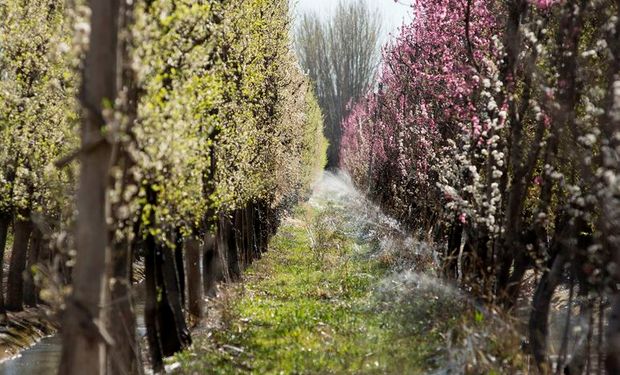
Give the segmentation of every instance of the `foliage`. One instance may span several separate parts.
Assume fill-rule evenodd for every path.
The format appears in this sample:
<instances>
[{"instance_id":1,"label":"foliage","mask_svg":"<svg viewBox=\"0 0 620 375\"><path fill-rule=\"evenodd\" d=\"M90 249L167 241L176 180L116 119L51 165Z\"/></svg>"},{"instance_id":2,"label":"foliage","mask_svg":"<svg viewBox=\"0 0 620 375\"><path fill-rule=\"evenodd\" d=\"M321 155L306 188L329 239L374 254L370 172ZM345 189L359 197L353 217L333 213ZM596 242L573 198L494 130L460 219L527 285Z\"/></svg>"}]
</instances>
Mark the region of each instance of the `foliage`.
<instances>
[{"instance_id":1,"label":"foliage","mask_svg":"<svg viewBox=\"0 0 620 375\"><path fill-rule=\"evenodd\" d=\"M307 189L320 165L314 163L321 151L321 114L315 109L314 99L288 48L287 11L286 1L262 1L221 3L217 2L204 3L155 1L138 10L135 43L139 85L145 89L138 110L138 119L135 127L136 169L144 182L134 192L144 199L146 185L157 190L157 225L163 228L184 223L189 227L199 227L207 212L234 210L254 201L265 200L277 205L301 188Z\"/></svg>"},{"instance_id":2,"label":"foliage","mask_svg":"<svg viewBox=\"0 0 620 375\"><path fill-rule=\"evenodd\" d=\"M67 14L62 1L49 0L44 2L34 1L5 1L0 9L3 21L0 25L0 109L0 207L0 211L7 213L18 212L35 212L57 220L65 210L70 194L73 189L74 171L62 171L54 167L52 163L77 146L76 124L78 119L76 100L76 73L71 67L72 57L68 47L71 42L71 25L66 21Z\"/></svg>"},{"instance_id":3,"label":"foliage","mask_svg":"<svg viewBox=\"0 0 620 375\"><path fill-rule=\"evenodd\" d=\"M180 1L152 0L108 3L101 0L67 2L54 0L36 1L8 0L0 3L0 166L0 215L3 255L10 224L20 222L25 229L17 255L30 266L45 261L55 282L71 284L72 295L64 303L66 323L65 352L62 374L80 367L69 359L86 353L85 366L105 360L115 372L141 364L126 353L117 361L119 348L137 349L131 328L136 323L129 296L133 258L143 256L149 259L169 250L181 263L183 240L202 240L220 230L217 220L230 220L231 213L247 215L235 225L251 238L226 239L243 243L230 250L246 263L259 253L276 226L281 208L306 196L325 161L326 140L323 136L323 119L315 97L293 53L289 36L288 0ZM183 268L166 264L166 283L153 284L149 301L173 306L178 319L183 289L170 281L184 282ZM111 349L100 334L91 348L78 344L88 329L76 323L87 310L92 319L109 322L108 333L123 342ZM56 284L43 289L42 296L65 289ZM147 280L161 271L148 262ZM82 176L78 176L75 160L82 161ZM102 359L104 346L115 353ZM201 242L200 254L208 252L206 241ZM182 318L175 321L179 333L183 329ZM12 269L12 275L26 274L23 269ZM109 15L118 11L118 19ZM125 322L114 325L117 318Z\"/></svg>"},{"instance_id":4,"label":"foliage","mask_svg":"<svg viewBox=\"0 0 620 375\"><path fill-rule=\"evenodd\" d=\"M441 204L436 189L436 171L447 172L440 163L442 155L437 152L459 133L460 127L474 118L478 108L474 96L483 84L480 79L474 80L475 70L471 68L466 44L463 39L465 4L461 2L448 3L427 2L417 5L414 24L404 26L398 38L384 50L384 59L380 80L380 90L353 106L352 113L343 123L344 138L342 152L342 166L350 172L357 184L364 186L370 184L380 186L374 181L382 181L380 194L387 200L393 200L386 206L406 221L417 217L423 219L419 214L425 207ZM485 2L477 2L471 7L474 11L470 25L475 52L473 57L478 61L493 58L497 53L489 41L496 26L493 9ZM474 125L473 131L480 133L479 129Z\"/></svg>"}]
</instances>

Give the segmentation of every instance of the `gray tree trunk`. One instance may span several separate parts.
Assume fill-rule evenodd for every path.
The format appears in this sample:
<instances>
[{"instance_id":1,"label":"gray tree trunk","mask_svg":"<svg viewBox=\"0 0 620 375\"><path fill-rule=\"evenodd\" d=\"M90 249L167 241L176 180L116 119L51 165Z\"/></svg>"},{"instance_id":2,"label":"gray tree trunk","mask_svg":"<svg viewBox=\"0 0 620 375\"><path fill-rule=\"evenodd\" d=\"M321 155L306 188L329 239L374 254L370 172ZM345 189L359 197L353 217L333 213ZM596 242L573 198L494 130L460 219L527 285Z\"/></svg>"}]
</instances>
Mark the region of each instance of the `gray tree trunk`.
<instances>
[{"instance_id":1,"label":"gray tree trunk","mask_svg":"<svg viewBox=\"0 0 620 375\"><path fill-rule=\"evenodd\" d=\"M80 156L81 167L77 203L76 243L77 251L75 267L73 271L73 292L66 302L62 330L63 345L59 375L78 374L100 375L106 373L107 344L112 344L105 328L105 315L102 306L107 306L109 301L108 278L105 271L110 259L108 232L106 218L108 205L107 192L109 178L110 144L103 138L102 129L105 123L102 113L104 102L113 102L117 96L118 49L119 17L123 0L91 0L89 4L92 12L91 19L90 50L86 53L84 66L81 99L85 114L82 126L82 143L84 150Z\"/></svg>"},{"instance_id":2,"label":"gray tree trunk","mask_svg":"<svg viewBox=\"0 0 620 375\"><path fill-rule=\"evenodd\" d=\"M35 228L32 232L26 267L24 274L23 299L24 303L27 307L35 307L38 302L38 294L33 273L33 267L38 264L40 250L43 243L43 235L40 230Z\"/></svg>"},{"instance_id":3,"label":"gray tree trunk","mask_svg":"<svg viewBox=\"0 0 620 375\"><path fill-rule=\"evenodd\" d=\"M4 257L9 228L12 221L11 215L4 213L0 213L0 325L3 325L7 323L7 319L5 306L4 295L3 277Z\"/></svg>"},{"instance_id":4,"label":"gray tree trunk","mask_svg":"<svg viewBox=\"0 0 620 375\"><path fill-rule=\"evenodd\" d=\"M202 253L199 241L196 239L191 237L185 240L185 247L184 245L186 267L188 306L188 312L195 318L200 319L203 315L203 286L202 263Z\"/></svg>"},{"instance_id":5,"label":"gray tree trunk","mask_svg":"<svg viewBox=\"0 0 620 375\"><path fill-rule=\"evenodd\" d=\"M32 230L32 223L28 217L26 219L27 213L23 212L21 214L22 218L16 219L14 225L14 241L12 250L8 275L7 286L6 309L10 311L23 311L23 297L24 273L26 266L29 241Z\"/></svg>"}]
</instances>

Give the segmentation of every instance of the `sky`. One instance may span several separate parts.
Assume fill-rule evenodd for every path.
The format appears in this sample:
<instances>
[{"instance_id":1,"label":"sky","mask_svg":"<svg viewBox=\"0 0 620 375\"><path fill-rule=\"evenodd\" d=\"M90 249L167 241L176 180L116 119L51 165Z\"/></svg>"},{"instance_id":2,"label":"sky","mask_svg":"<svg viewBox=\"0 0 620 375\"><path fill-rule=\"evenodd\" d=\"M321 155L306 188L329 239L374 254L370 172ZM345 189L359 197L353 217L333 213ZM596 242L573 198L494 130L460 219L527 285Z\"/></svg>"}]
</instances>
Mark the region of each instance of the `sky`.
<instances>
[{"instance_id":1,"label":"sky","mask_svg":"<svg viewBox=\"0 0 620 375\"><path fill-rule=\"evenodd\" d=\"M398 4L393 0L366 0L371 8L375 8L381 13L382 19L383 34L381 45L388 41L390 33L395 34L398 28L403 22L403 20L410 20L410 8L403 4L407 1L401 0ZM339 0L290 0L296 15L311 11L317 12L323 19L328 19L335 9ZM350 3L363 0L341 0Z\"/></svg>"}]
</instances>

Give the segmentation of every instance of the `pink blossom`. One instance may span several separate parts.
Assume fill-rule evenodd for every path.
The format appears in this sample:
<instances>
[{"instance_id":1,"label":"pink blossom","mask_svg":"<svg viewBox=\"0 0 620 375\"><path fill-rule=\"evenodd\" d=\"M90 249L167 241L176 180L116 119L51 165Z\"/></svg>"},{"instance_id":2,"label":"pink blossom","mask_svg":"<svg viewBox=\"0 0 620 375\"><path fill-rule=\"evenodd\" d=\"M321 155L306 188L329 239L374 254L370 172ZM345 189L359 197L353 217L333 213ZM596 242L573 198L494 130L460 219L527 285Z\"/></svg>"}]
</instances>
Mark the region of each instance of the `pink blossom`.
<instances>
[{"instance_id":1,"label":"pink blossom","mask_svg":"<svg viewBox=\"0 0 620 375\"><path fill-rule=\"evenodd\" d=\"M461 222L463 224L467 224L467 214L465 213L461 213L458 218L459 222Z\"/></svg>"},{"instance_id":2,"label":"pink blossom","mask_svg":"<svg viewBox=\"0 0 620 375\"><path fill-rule=\"evenodd\" d=\"M549 8L555 4L559 2L559 0L531 0L531 3L534 5L538 8L544 10Z\"/></svg>"},{"instance_id":3,"label":"pink blossom","mask_svg":"<svg viewBox=\"0 0 620 375\"><path fill-rule=\"evenodd\" d=\"M435 182L431 180L432 171L446 138L455 138L462 130L458 124L470 124L466 133L479 138L484 131L474 93L478 92L482 85L474 66L488 59L496 60L501 52L496 51L491 37L499 33L500 27L496 17L501 13L487 0L472 0L470 23L470 45L465 42L465 17L467 2L459 0L425 0L415 1L412 8L415 14L411 23L402 27L394 43L383 50L383 64L378 78L384 90L378 93L370 93L358 103L353 105L350 114L342 123L343 135L341 146L341 166L362 186L370 182L382 186L395 186L403 191L393 191L393 195L410 194L422 194L435 188Z\"/></svg>"}]
</instances>

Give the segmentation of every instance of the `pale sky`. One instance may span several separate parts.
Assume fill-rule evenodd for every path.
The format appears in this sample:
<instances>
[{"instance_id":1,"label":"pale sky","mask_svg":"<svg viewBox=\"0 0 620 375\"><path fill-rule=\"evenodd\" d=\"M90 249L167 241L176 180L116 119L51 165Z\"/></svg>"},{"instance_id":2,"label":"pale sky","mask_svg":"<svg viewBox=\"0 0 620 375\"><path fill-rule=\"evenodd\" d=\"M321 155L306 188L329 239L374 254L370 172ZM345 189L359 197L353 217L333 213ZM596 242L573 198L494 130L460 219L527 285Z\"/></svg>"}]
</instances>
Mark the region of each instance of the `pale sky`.
<instances>
[{"instance_id":1,"label":"pale sky","mask_svg":"<svg viewBox=\"0 0 620 375\"><path fill-rule=\"evenodd\" d=\"M382 16L382 25L383 39L381 45L389 40L388 34L396 34L398 27L402 25L403 20L410 20L411 8L405 4L412 1L400 0L398 4L393 0L366 0L370 7L378 10ZM302 14L308 11L312 11L316 12L325 19L329 18L334 11L337 5L340 0L290 0L295 15ZM342 0L350 3L362 0Z\"/></svg>"}]
</instances>

